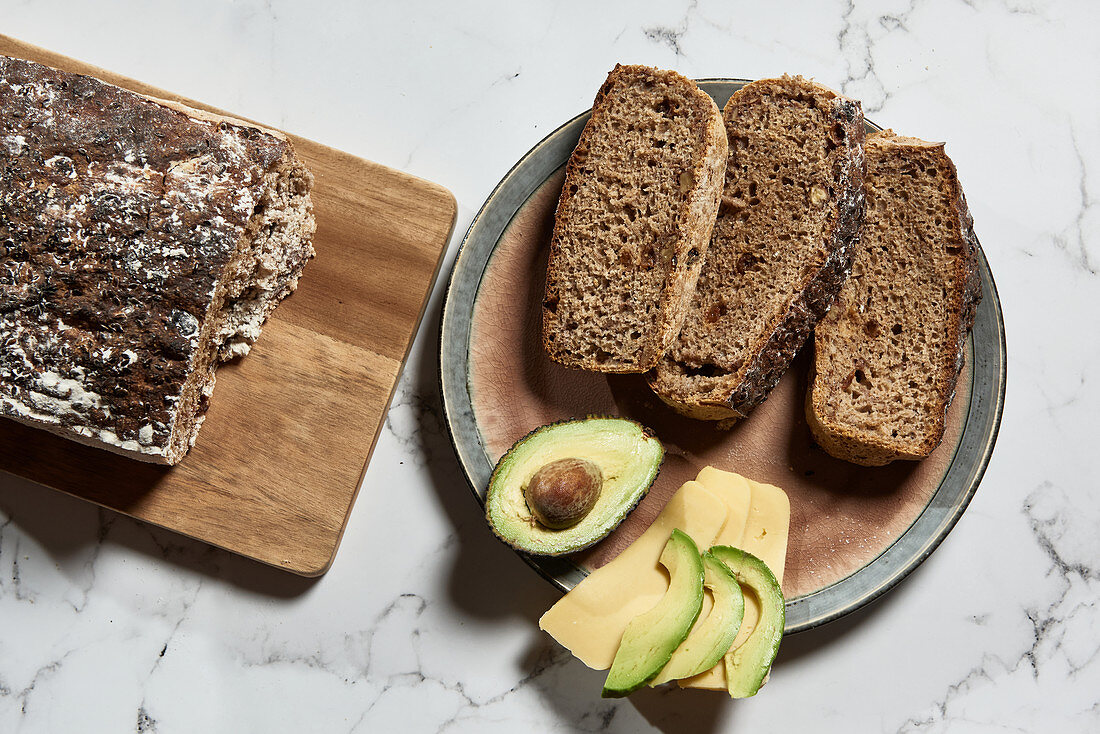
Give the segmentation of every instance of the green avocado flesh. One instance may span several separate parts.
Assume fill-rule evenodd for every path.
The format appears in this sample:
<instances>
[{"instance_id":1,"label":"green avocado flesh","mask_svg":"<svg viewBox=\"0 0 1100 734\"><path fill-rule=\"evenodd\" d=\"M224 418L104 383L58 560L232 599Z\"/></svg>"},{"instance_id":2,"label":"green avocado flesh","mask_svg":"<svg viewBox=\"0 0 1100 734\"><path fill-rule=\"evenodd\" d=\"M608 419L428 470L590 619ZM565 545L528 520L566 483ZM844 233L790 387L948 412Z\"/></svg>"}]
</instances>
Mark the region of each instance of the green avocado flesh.
<instances>
[{"instance_id":1,"label":"green avocado flesh","mask_svg":"<svg viewBox=\"0 0 1100 734\"><path fill-rule=\"evenodd\" d=\"M661 554L659 561L670 572L670 585L665 594L655 607L633 618L626 627L603 689L602 697L623 697L638 689L657 674L688 635L700 612L703 600L704 566L697 547L690 537L676 528L672 533Z\"/></svg>"},{"instance_id":2,"label":"green avocado flesh","mask_svg":"<svg viewBox=\"0 0 1100 734\"><path fill-rule=\"evenodd\" d=\"M725 656L725 665L729 695L734 698L742 698L754 696L763 684L778 651L785 624L784 600L780 586L772 572L765 563L755 556L742 550L727 546L713 546L709 552L726 564L740 583L756 595L760 603L761 615L756 627L742 644Z\"/></svg>"},{"instance_id":3,"label":"green avocado flesh","mask_svg":"<svg viewBox=\"0 0 1100 734\"><path fill-rule=\"evenodd\" d=\"M640 424L626 419L594 417L548 425L534 431L519 441L501 458L493 472L486 495L486 517L495 534L511 546L531 554L556 556L582 550L607 536L629 513L648 491L657 475L664 456L664 450L659 440ZM563 459L579 459L597 466L603 480L593 505L575 524L559 529L549 528L538 520L528 504L527 491L532 479L541 468Z\"/></svg>"},{"instance_id":4,"label":"green avocado flesh","mask_svg":"<svg viewBox=\"0 0 1100 734\"><path fill-rule=\"evenodd\" d=\"M729 568L708 551L702 555L704 570L704 586L712 592L713 604L708 615L697 622L686 639L675 651L667 664L651 682L652 686L697 675L710 669L721 661L723 657L730 649L739 632L744 613L744 598L740 585Z\"/></svg>"}]
</instances>

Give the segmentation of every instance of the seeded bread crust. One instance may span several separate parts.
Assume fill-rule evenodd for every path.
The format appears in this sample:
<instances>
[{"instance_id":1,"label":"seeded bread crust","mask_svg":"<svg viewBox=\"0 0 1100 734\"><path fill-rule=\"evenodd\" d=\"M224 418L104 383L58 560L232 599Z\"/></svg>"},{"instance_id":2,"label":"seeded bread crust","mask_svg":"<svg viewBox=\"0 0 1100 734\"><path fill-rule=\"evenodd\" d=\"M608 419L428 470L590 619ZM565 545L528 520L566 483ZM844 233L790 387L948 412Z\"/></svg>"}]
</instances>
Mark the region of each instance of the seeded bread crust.
<instances>
[{"instance_id":1,"label":"seeded bread crust","mask_svg":"<svg viewBox=\"0 0 1100 734\"><path fill-rule=\"evenodd\" d=\"M270 310L293 289L313 250L312 178L285 137L237 120L134 94L94 78L0 55L0 415L76 441L147 462L176 464L193 444L212 392L217 361L246 352Z\"/></svg>"},{"instance_id":2,"label":"seeded bread crust","mask_svg":"<svg viewBox=\"0 0 1100 734\"><path fill-rule=\"evenodd\" d=\"M881 431L854 425L828 406L850 386L856 372L844 369L845 375L838 374L838 362L855 366L872 349L872 338L827 361L824 345L842 339L841 333L850 334L853 326L867 334L866 316L849 303L855 282L841 292L835 309L818 325L806 404L807 421L816 442L831 455L863 466L881 466L896 460L919 460L926 457L941 443L945 428L947 410L954 398L958 378L965 361L965 346L981 297L981 280L978 265L979 242L974 231L974 222L958 179L956 168L944 150L944 145L898 135L889 130L867 136L868 199L883 195L876 191L877 168L902 165L917 152L932 156L943 171L942 192L949 208L949 220L957 224L948 246L958 249L948 281L953 285L941 320L946 333L943 354L906 353L907 361L923 360L921 372L932 376L932 395L924 402L926 429L914 440L900 440L886 433L901 422L892 408L904 404L920 404L921 394L903 386L897 378L885 382L893 389L875 395L874 422L882 426ZM861 258L866 249L887 245L874 236L875 208L868 207L864 238L856 257ZM874 281L875 292L885 296L889 284ZM892 274L896 283L913 275L908 270ZM888 207L911 207L912 202L890 201ZM865 286L869 275L860 273L860 283ZM920 314L926 320L935 314Z\"/></svg>"},{"instance_id":3,"label":"seeded bread crust","mask_svg":"<svg viewBox=\"0 0 1100 734\"><path fill-rule=\"evenodd\" d=\"M728 203L733 191L743 184L735 141L753 134L734 123L738 107L764 104L763 95L783 94L794 100L825 105L825 126L821 132L838 151L831 175L832 226L825 234L826 256L806 273L779 312L759 314L758 331L752 335L752 343L740 365L717 365L719 376L701 374L712 365L710 357L683 359L682 338L647 377L650 387L665 402L682 414L697 419L722 421L729 425L745 416L768 396L816 324L825 315L848 275L864 209L864 124L860 102L843 97L823 86L797 76L755 81L732 95L724 110L727 134L731 142L723 201L714 233L715 242L738 232L734 227L740 212ZM708 318L708 308L702 306L704 277L709 268L732 267L715 262L719 244L713 244L690 319L699 322ZM712 329L709 343L696 350L718 352L724 347L721 334Z\"/></svg>"},{"instance_id":4,"label":"seeded bread crust","mask_svg":"<svg viewBox=\"0 0 1100 734\"><path fill-rule=\"evenodd\" d=\"M647 67L617 65L596 95L591 116L568 163L551 241L543 306L542 346L551 359L568 367L608 373L641 373L651 369L672 343L688 310L709 243L719 203L728 146L719 110L711 98L688 79L676 73ZM592 148L617 134L612 118L636 114L631 108L655 89L684 106L694 121L691 140L673 140L672 144L691 145L691 158L685 168L674 170L656 161L668 152L664 140L649 139L643 149L617 149L601 158L592 155ZM621 188L633 197L625 208L661 208L672 225L659 233L630 230L619 240L605 228L627 228L632 225L612 210L623 204L607 194ZM676 198L656 196L661 185L671 184ZM676 112L666 110L664 122L675 121ZM639 221L657 221L641 210Z\"/></svg>"}]
</instances>

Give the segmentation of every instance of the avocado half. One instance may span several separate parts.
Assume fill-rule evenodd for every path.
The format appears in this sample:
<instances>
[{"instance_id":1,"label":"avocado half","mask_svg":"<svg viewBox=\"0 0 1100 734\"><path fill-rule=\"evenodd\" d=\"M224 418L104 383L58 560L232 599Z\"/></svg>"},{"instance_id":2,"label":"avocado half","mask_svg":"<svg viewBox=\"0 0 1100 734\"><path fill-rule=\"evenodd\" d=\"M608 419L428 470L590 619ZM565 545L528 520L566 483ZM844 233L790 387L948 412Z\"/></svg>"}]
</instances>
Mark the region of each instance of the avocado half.
<instances>
[{"instance_id":1,"label":"avocado half","mask_svg":"<svg viewBox=\"0 0 1100 734\"><path fill-rule=\"evenodd\" d=\"M658 473L664 457L663 446L650 430L632 420L608 417L591 417L546 425L537 429L515 443L499 461L491 477L486 496L486 515L493 532L511 546L531 554L553 556L567 554L587 548L608 535L629 513L648 491ZM552 529L540 523L528 505L525 495L529 483L538 470L550 463L567 458L582 459L596 464L602 475L602 485L593 506L575 525L561 529Z\"/></svg>"}]
</instances>

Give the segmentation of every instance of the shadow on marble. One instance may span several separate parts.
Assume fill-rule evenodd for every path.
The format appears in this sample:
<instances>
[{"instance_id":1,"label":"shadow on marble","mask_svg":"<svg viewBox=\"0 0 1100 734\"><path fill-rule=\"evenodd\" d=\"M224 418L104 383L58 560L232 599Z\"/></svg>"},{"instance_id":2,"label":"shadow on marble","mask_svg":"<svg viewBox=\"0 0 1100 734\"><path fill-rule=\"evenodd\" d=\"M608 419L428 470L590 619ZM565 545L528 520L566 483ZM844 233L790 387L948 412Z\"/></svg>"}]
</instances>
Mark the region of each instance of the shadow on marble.
<instances>
[{"instance_id":1,"label":"shadow on marble","mask_svg":"<svg viewBox=\"0 0 1100 734\"><path fill-rule=\"evenodd\" d=\"M472 493L456 457L443 421L443 414L439 390L438 347L442 292L430 302L421 330L435 336L421 341L414 374L410 374L402 400L414 400L416 454L425 458L425 467L439 499L439 504L455 529L457 540L448 586L448 598L462 612L481 619L495 619L514 615L530 621L535 632L534 622L559 596L557 591L524 563L514 552L493 536L486 523L482 509ZM444 273L450 264L444 263Z\"/></svg>"},{"instance_id":2,"label":"shadow on marble","mask_svg":"<svg viewBox=\"0 0 1100 734\"><path fill-rule=\"evenodd\" d=\"M700 734L724 730L736 719L736 707L726 695L709 691L681 690L672 686L640 689L625 699L602 699L601 692L607 672L590 669L547 636L539 635L531 644L522 662L525 673L524 684L532 683L549 707L557 713L559 721L568 721L587 730L590 720L601 724L591 730L606 730L623 707L632 707L651 725L664 733L690 731Z\"/></svg>"},{"instance_id":3,"label":"shadow on marble","mask_svg":"<svg viewBox=\"0 0 1100 734\"><path fill-rule=\"evenodd\" d=\"M889 591L860 608L837 619L818 627L785 637L782 642L779 653L774 665L776 670L781 672L784 666L795 663L801 659L821 652L835 643L853 637L859 627L873 624L872 620L896 605L904 605L908 590L914 586L910 584L911 579L923 572L924 563L917 567Z\"/></svg>"},{"instance_id":4,"label":"shadow on marble","mask_svg":"<svg viewBox=\"0 0 1100 734\"><path fill-rule=\"evenodd\" d=\"M552 720L558 722L570 722L579 729L590 720L598 721L600 726L582 727L586 730L603 731L614 717L619 706L626 705L626 701L606 700L599 698L606 672L590 669L541 632L532 639L520 663L524 674L523 683L533 687L556 714Z\"/></svg>"},{"instance_id":5,"label":"shadow on marble","mask_svg":"<svg viewBox=\"0 0 1100 734\"><path fill-rule=\"evenodd\" d=\"M878 599L863 607L838 619L816 628L804 631L784 638L774 665L775 670L780 674L785 666L797 663L800 659L817 654L836 643L850 636L851 632L890 605L888 595Z\"/></svg>"},{"instance_id":6,"label":"shadow on marble","mask_svg":"<svg viewBox=\"0 0 1100 734\"><path fill-rule=\"evenodd\" d=\"M525 654L517 662L517 687L533 686L562 720L605 730L622 706L633 706L650 725L664 732L692 731L701 734L724 730L736 721L738 704L720 693L666 687L640 690L626 700L602 699L600 693L606 672L591 670L537 629L537 619L560 597L557 591L488 531L481 508L470 491L445 429L439 392L438 343L441 297L437 297L430 305L423 328L437 337L422 341L415 374L411 375L402 399L415 401L415 450L423 458L441 506L454 526L458 541L448 584L449 600L463 613L489 620L515 616L531 622L531 641ZM831 645L889 606L893 593L841 619L785 639L776 666L776 675L782 675L782 668Z\"/></svg>"},{"instance_id":7,"label":"shadow on marble","mask_svg":"<svg viewBox=\"0 0 1100 734\"><path fill-rule=\"evenodd\" d=\"M246 590L276 598L294 598L309 590L317 580L297 576L164 529L158 528L18 477L2 474L0 478L0 512L47 553L62 571L68 567L94 564L102 550L118 547L159 559L202 576L219 579Z\"/></svg>"},{"instance_id":8,"label":"shadow on marble","mask_svg":"<svg viewBox=\"0 0 1100 734\"><path fill-rule=\"evenodd\" d=\"M631 695L630 702L649 723L660 731L668 733L690 731L694 733L705 734L710 732L731 730L737 719L737 704L722 692L674 688L670 685L659 689L646 688Z\"/></svg>"},{"instance_id":9,"label":"shadow on marble","mask_svg":"<svg viewBox=\"0 0 1100 734\"><path fill-rule=\"evenodd\" d=\"M601 699L600 694L606 673L590 669L537 629L537 619L560 597L560 593L489 532L481 508L469 488L443 424L439 391L437 339L426 340L409 388L421 403L416 411L418 452L424 459L439 501L459 536L447 591L452 603L463 612L484 620L515 616L531 623L531 642L525 654L516 661L517 687L532 686L558 714L557 720L605 730L621 707L633 707L652 725L666 732L691 730L704 734L722 729L730 721L732 708L726 697L706 692L663 689L639 691L626 700ZM438 335L441 306L437 300L430 305L431 318L421 327Z\"/></svg>"},{"instance_id":10,"label":"shadow on marble","mask_svg":"<svg viewBox=\"0 0 1100 734\"><path fill-rule=\"evenodd\" d=\"M624 700L600 699L600 693L606 672L590 669L548 638L541 635L532 641L522 663L525 674L524 684L532 682L550 707L564 720L580 725L596 718L606 728L622 706L633 706L644 719L657 730L668 733L690 731L700 734L730 730L736 724L740 704L720 692L696 690L682 690L671 685L655 689L643 688ZM903 594L888 595L857 611L823 626L794 635L784 640L772 675L782 677L787 666L792 666L805 657L820 653L833 644L850 636L855 628L865 624L896 602ZM767 686L760 695L767 697Z\"/></svg>"}]
</instances>

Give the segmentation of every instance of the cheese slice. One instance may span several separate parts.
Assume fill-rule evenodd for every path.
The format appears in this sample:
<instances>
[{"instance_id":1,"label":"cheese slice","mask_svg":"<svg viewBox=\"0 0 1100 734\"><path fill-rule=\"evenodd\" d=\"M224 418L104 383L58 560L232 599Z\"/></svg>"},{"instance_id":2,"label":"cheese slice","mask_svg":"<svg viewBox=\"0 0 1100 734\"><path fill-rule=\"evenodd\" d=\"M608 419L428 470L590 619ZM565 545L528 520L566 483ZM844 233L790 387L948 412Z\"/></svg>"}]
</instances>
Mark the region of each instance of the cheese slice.
<instances>
[{"instance_id":1,"label":"cheese slice","mask_svg":"<svg viewBox=\"0 0 1100 734\"><path fill-rule=\"evenodd\" d=\"M790 517L790 502L785 492L777 486L750 481L752 492L751 505L745 531L740 548L749 552L763 560L775 576L777 581L782 584L789 533Z\"/></svg>"},{"instance_id":2,"label":"cheese slice","mask_svg":"<svg viewBox=\"0 0 1100 734\"><path fill-rule=\"evenodd\" d=\"M740 536L734 541L732 534L723 533L716 545L728 545L746 550L764 561L781 584L789 532L790 512L789 499L783 490L772 485L755 482L730 473L707 467L699 474L699 480L710 489L725 491L726 495L742 492L749 492L747 516ZM755 628L760 618L760 602L751 591L746 590L743 621L738 635L730 651L740 646ZM724 662L708 671L680 682L681 687L687 687L725 690L727 686ZM699 618L708 611L705 607Z\"/></svg>"},{"instance_id":3,"label":"cheese slice","mask_svg":"<svg viewBox=\"0 0 1100 734\"><path fill-rule=\"evenodd\" d=\"M743 539L750 509L752 491L750 481L741 475L707 466L700 471L696 480L709 491L722 499L726 503L728 513L725 525L712 545L737 545Z\"/></svg>"},{"instance_id":4,"label":"cheese slice","mask_svg":"<svg viewBox=\"0 0 1100 734\"><path fill-rule=\"evenodd\" d=\"M678 528L690 536L700 548L707 548L714 544L727 519L727 503L699 483L690 480L677 491L649 528L614 560L594 571L541 617L538 625L592 669L606 669L611 666L626 626L634 617L654 607L664 595L669 585L668 575L659 564L659 557L673 529Z\"/></svg>"}]
</instances>

